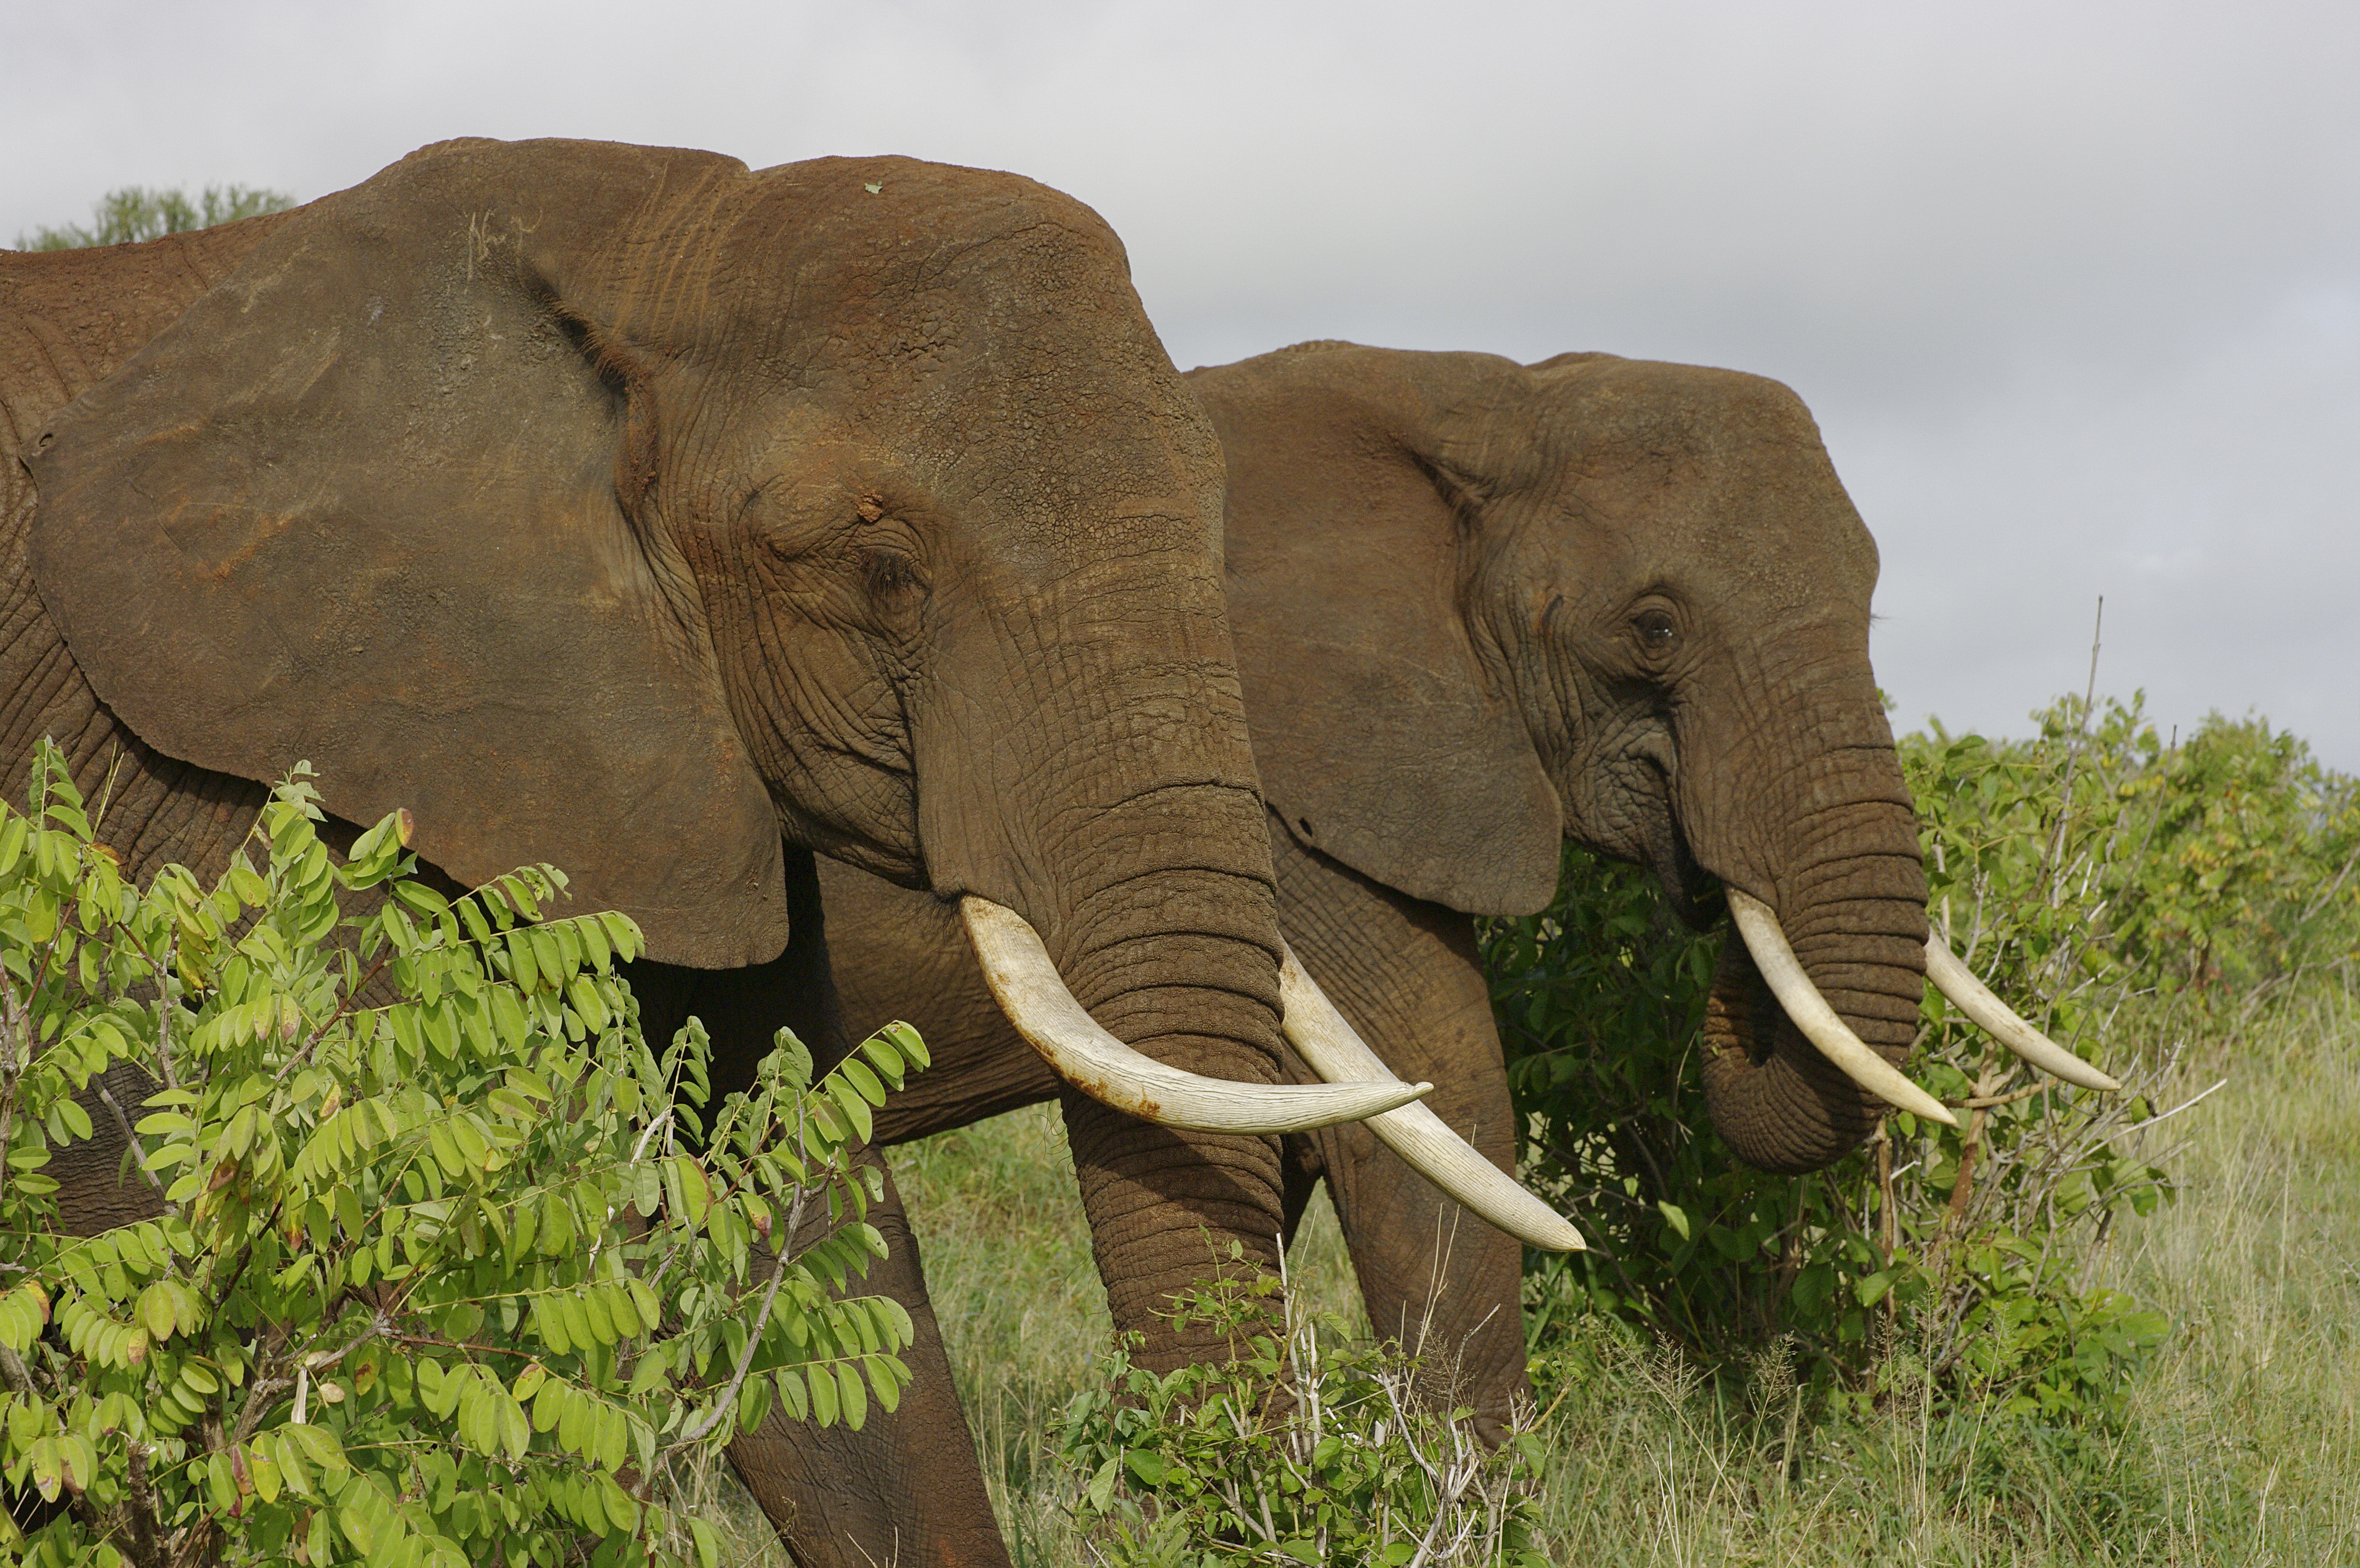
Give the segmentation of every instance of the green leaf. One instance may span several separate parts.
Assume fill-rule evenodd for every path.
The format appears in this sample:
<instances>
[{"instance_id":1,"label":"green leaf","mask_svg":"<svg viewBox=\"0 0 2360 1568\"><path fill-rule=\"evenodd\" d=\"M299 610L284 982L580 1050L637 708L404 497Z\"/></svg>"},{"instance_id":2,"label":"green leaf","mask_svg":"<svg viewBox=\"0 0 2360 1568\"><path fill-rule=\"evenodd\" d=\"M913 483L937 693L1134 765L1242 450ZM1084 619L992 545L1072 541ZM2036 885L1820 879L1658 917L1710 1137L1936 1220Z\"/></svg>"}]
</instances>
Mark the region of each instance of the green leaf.
<instances>
[{"instance_id":1,"label":"green leaf","mask_svg":"<svg viewBox=\"0 0 2360 1568\"><path fill-rule=\"evenodd\" d=\"M1105 1460L1094 1475L1084 1493L1092 1513L1103 1516L1111 1506L1113 1489L1117 1482L1124 1455L1119 1453Z\"/></svg>"},{"instance_id":2,"label":"green leaf","mask_svg":"<svg viewBox=\"0 0 2360 1568\"><path fill-rule=\"evenodd\" d=\"M830 1098L842 1112L854 1135L863 1142L869 1141L873 1135L872 1113L869 1102L852 1084L847 1081L840 1069L830 1074L824 1086ZM858 1064L847 1061L844 1066L850 1067Z\"/></svg>"},{"instance_id":3,"label":"green leaf","mask_svg":"<svg viewBox=\"0 0 2360 1568\"><path fill-rule=\"evenodd\" d=\"M793 1421L801 1423L809 1419L811 1409L801 1372L792 1366L781 1367L773 1376L780 1401Z\"/></svg>"},{"instance_id":4,"label":"green leaf","mask_svg":"<svg viewBox=\"0 0 2360 1568\"><path fill-rule=\"evenodd\" d=\"M931 1066L930 1057L919 1032L905 1021L894 1020L877 1032L879 1036L890 1042L903 1057L922 1069Z\"/></svg>"},{"instance_id":5,"label":"green leaf","mask_svg":"<svg viewBox=\"0 0 2360 1568\"><path fill-rule=\"evenodd\" d=\"M785 1081L790 1088L799 1092L810 1088L814 1069L813 1057L792 1029L781 1028L774 1034L773 1047L779 1056Z\"/></svg>"},{"instance_id":6,"label":"green leaf","mask_svg":"<svg viewBox=\"0 0 2360 1568\"><path fill-rule=\"evenodd\" d=\"M603 1033L610 1021L610 1014L592 979L585 975L576 975L568 985L568 994L575 1012L593 1033Z\"/></svg>"},{"instance_id":7,"label":"green leaf","mask_svg":"<svg viewBox=\"0 0 2360 1568\"><path fill-rule=\"evenodd\" d=\"M867 1413L867 1396L858 1365L852 1360L837 1364L836 1374L841 1396L841 1411L846 1424L853 1431L859 1431L864 1425Z\"/></svg>"},{"instance_id":8,"label":"green leaf","mask_svg":"<svg viewBox=\"0 0 2360 1568\"><path fill-rule=\"evenodd\" d=\"M175 1294L169 1285L160 1281L150 1285L141 1292L137 1310L139 1320L146 1325L152 1339L160 1342L172 1336L178 1326L178 1303Z\"/></svg>"},{"instance_id":9,"label":"green leaf","mask_svg":"<svg viewBox=\"0 0 2360 1568\"><path fill-rule=\"evenodd\" d=\"M867 1065L857 1057L845 1059L836 1070L846 1078L871 1105L882 1106L886 1097L884 1087Z\"/></svg>"},{"instance_id":10,"label":"green leaf","mask_svg":"<svg viewBox=\"0 0 2360 1568\"><path fill-rule=\"evenodd\" d=\"M694 1159L685 1155L675 1155L664 1159L667 1192L679 1222L693 1229L703 1226L711 1206L711 1189L701 1168Z\"/></svg>"},{"instance_id":11,"label":"green leaf","mask_svg":"<svg viewBox=\"0 0 2360 1568\"><path fill-rule=\"evenodd\" d=\"M529 932L522 930L509 931L505 938L512 979L521 991L530 993L541 989L541 978L535 950L530 939Z\"/></svg>"}]
</instances>

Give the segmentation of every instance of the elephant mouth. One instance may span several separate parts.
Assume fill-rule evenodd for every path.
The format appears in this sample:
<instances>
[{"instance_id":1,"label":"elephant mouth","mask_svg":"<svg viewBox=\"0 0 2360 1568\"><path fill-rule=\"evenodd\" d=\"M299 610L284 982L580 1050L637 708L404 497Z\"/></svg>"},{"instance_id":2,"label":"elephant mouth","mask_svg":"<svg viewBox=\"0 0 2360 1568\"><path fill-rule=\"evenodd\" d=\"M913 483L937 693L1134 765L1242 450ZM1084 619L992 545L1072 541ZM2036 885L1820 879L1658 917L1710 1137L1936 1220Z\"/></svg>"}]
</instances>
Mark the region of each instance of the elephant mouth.
<instances>
[{"instance_id":1,"label":"elephant mouth","mask_svg":"<svg viewBox=\"0 0 2360 1568\"><path fill-rule=\"evenodd\" d=\"M1780 1027L1793 1028L1751 955L1732 929L1726 935L1709 994L1704 1029L1708 1048L1717 1056L1728 1056L1754 1069L1767 1064L1775 1051L1775 1036Z\"/></svg>"},{"instance_id":2,"label":"elephant mouth","mask_svg":"<svg viewBox=\"0 0 2360 1568\"><path fill-rule=\"evenodd\" d=\"M1773 1171L1792 1172L1822 1167L1865 1137L1886 1103L1929 1121L1956 1125L1952 1113L1898 1070L1908 1048L1897 1019L1841 1014L1799 959L1771 905L1738 889L1723 890L1738 940L1726 942L1706 1018L1705 1088L1716 1125L1747 1162ZM1906 989L1913 1014L1924 984L1922 968L1887 965L1896 995ZM1856 1028L1885 1043L1882 1051L1867 1044Z\"/></svg>"},{"instance_id":3,"label":"elephant mouth","mask_svg":"<svg viewBox=\"0 0 2360 1568\"><path fill-rule=\"evenodd\" d=\"M1649 846L1647 867L1673 912L1691 931L1709 931L1721 923L1725 911L1721 881L1698 862L1677 817L1667 813Z\"/></svg>"}]
</instances>

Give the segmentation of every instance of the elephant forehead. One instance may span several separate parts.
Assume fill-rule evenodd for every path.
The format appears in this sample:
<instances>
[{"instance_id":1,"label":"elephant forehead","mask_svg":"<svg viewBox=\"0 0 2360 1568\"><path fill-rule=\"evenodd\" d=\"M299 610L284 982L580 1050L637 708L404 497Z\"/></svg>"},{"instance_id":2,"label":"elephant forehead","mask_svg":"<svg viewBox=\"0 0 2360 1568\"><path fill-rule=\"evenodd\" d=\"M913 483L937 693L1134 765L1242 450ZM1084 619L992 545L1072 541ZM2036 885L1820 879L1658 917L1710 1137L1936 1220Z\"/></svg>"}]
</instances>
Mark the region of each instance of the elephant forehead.
<instances>
[{"instance_id":1,"label":"elephant forehead","mask_svg":"<svg viewBox=\"0 0 2360 1568\"><path fill-rule=\"evenodd\" d=\"M718 303L728 308L728 339L765 339L764 326L807 324L818 353L873 355L880 329L914 336L910 347L945 343L1012 319L1028 323L1056 307L1076 287L1128 285L1127 261L1113 234L1095 213L1076 201L1021 177L893 158L818 159L760 171L751 177L746 202L722 241Z\"/></svg>"},{"instance_id":2,"label":"elephant forehead","mask_svg":"<svg viewBox=\"0 0 2360 1568\"><path fill-rule=\"evenodd\" d=\"M1102 497L1130 492L1149 509L1199 516L1218 482L1219 451L1208 420L1186 396L1131 287L1121 247L1097 214L1075 200L1016 176L890 159L814 160L753 176L759 192L733 228L720 309L684 328L705 341L704 353L777 389L812 392L949 494L1084 488ZM1118 500L1114 513L1142 510Z\"/></svg>"},{"instance_id":3,"label":"elephant forehead","mask_svg":"<svg viewBox=\"0 0 2360 1568\"><path fill-rule=\"evenodd\" d=\"M1588 433L1559 444L1566 455L1548 512L1567 547L1589 546L1613 558L1622 570L1699 592L1741 589L1799 602L1856 598L1863 606L1878 575L1877 551L1799 403L1775 383L1708 371L1727 382L1754 383L1727 389L1706 382L1700 398L1683 387L1643 400L1610 397L1597 420L1574 426Z\"/></svg>"}]
</instances>

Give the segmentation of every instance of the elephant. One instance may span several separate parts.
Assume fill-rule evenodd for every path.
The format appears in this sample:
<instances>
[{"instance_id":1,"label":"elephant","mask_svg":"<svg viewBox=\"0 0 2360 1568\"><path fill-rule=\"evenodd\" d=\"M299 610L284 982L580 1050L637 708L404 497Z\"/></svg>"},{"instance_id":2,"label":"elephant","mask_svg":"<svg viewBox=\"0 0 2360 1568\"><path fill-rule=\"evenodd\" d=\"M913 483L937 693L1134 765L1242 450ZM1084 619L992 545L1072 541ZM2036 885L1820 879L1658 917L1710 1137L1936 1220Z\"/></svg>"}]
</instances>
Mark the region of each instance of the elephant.
<instances>
[{"instance_id":1,"label":"elephant","mask_svg":"<svg viewBox=\"0 0 2360 1568\"><path fill-rule=\"evenodd\" d=\"M716 153L580 142L458 140L423 148L358 185L284 214L108 249L0 257L0 549L5 559L0 771L18 781L43 735L60 744L130 877L175 862L218 874L283 771L310 760L335 834L406 806L426 871L455 888L534 861L564 866L578 906L623 910L646 932L634 976L652 1033L694 1009L715 1025L715 1088L744 1082L781 1020L840 1056L814 859L824 856L959 908L996 984L1047 999L1061 1060L1094 1098L1071 1109L1076 1138L1124 1207L1098 1241L1111 1274L1168 1279L1166 1232L1234 1241L1243 1269L1275 1266L1288 1182L1275 1134L1404 1105L1422 1085L1289 1081L1274 873L1219 577L1222 470L1217 439L1144 317L1116 237L1080 203L1018 177L890 158L828 159L756 171ZM957 1461L916 1508L943 1561L1005 1560L978 1484L931 1322L922 1315L906 1419ZM100 1139L64 1190L69 1223L96 1227L146 1206ZM824 1517L791 1525L768 1427L732 1452L807 1561L827 1561ZM1147 1113L1195 1129L1141 1141Z\"/></svg>"},{"instance_id":2,"label":"elephant","mask_svg":"<svg viewBox=\"0 0 2360 1568\"><path fill-rule=\"evenodd\" d=\"M1529 367L1482 354L1397 352L1323 341L1188 375L1227 455L1226 581L1288 942L1393 1071L1437 1085L1427 1105L1503 1171L1513 1168L1513 1111L1476 936L1480 917L1536 913L1556 894L1564 840L1650 868L1677 913L1698 927L1735 910L1745 939L1725 944L1704 1028L1704 1086L1713 1123L1738 1157L1773 1172L1817 1169L1856 1145L1892 1101L1946 1121L1950 1113L1901 1078L1928 975L2038 1065L2102 1089L2114 1081L2030 1033L1929 940L1918 826L1867 654L1876 553L1800 400L1777 382L1728 371L1570 353ZM1393 1114L1284 1138L1287 1235L1317 1183L1328 1183L1373 1325L1413 1347L1494 1442L1527 1388L1516 1237L1472 1219L1382 1139ZM908 1016L933 1045L936 1067L880 1113L877 1141L891 1146L1052 1098L1073 1118L1087 1106L1017 1043L958 958L956 927L943 904L833 863L821 870L848 1017ZM1100 1245L1097 1258L1120 1323L1187 1272L1189 1240L1170 1235L1147 1269ZM843 1490L897 1440L890 1422L813 1462L808 1486ZM1095 1237L1121 1193L1086 1124L1072 1143ZM1796 965L1856 1039L1806 1037L1811 1001L1788 986ZM1167 1333L1139 1358L1159 1367L1181 1357Z\"/></svg>"}]
</instances>

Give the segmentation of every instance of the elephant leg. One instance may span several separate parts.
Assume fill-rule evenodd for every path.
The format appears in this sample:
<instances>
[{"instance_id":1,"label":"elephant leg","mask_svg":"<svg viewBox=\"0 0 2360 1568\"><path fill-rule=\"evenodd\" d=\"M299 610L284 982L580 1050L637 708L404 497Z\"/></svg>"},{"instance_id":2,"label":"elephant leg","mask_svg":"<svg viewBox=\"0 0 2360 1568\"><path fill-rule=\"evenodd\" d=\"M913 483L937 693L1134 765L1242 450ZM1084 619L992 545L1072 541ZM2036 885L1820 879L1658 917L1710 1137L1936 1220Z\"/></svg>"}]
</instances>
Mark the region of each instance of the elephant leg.
<instances>
[{"instance_id":1,"label":"elephant leg","mask_svg":"<svg viewBox=\"0 0 2360 1568\"><path fill-rule=\"evenodd\" d=\"M1273 816L1273 848L1283 928L1306 969L1397 1075L1437 1084L1426 1104L1502 1169L1513 1172L1513 1111L1472 917L1385 888L1295 840ZM1360 1124L1349 1124L1303 1135L1328 1185L1374 1329L1426 1357L1422 1388L1437 1403L1467 1403L1487 1440L1502 1441L1513 1402L1530 1396L1520 1303L1521 1245L1434 1189Z\"/></svg>"},{"instance_id":2,"label":"elephant leg","mask_svg":"<svg viewBox=\"0 0 2360 1568\"><path fill-rule=\"evenodd\" d=\"M866 1280L848 1282L849 1293L890 1295L909 1311L916 1338L901 1354L913 1376L896 1411L873 1407L861 1431L788 1421L775 1407L759 1427L732 1442L729 1459L803 1568L862 1568L897 1563L908 1568L1000 1568L1011 1561L994 1518L923 1277L922 1257L883 1153L869 1147L859 1158L885 1174L885 1198L869 1209L869 1220L886 1236L889 1255L873 1264Z\"/></svg>"},{"instance_id":3,"label":"elephant leg","mask_svg":"<svg viewBox=\"0 0 2360 1568\"><path fill-rule=\"evenodd\" d=\"M858 1157L884 1174L884 1197L867 1215L886 1239L889 1255L847 1287L850 1293L890 1295L909 1310L915 1338L901 1354L913 1376L894 1413L873 1408L861 1431L789 1421L777 1410L729 1445L731 1464L803 1568L865 1568L875 1563L997 1568L1010 1560L993 1515L925 1286L917 1245L885 1157L870 1147ZM794 1029L823 1073L848 1054L852 1047L835 987L814 860L809 851L790 847L785 856L792 939L777 959L735 970L696 971L659 965L635 965L631 977L650 1037L666 1039L693 1012L711 1035L713 1098L746 1089L780 1025ZM826 1223L823 1211L808 1217L800 1243L815 1239Z\"/></svg>"}]
</instances>

